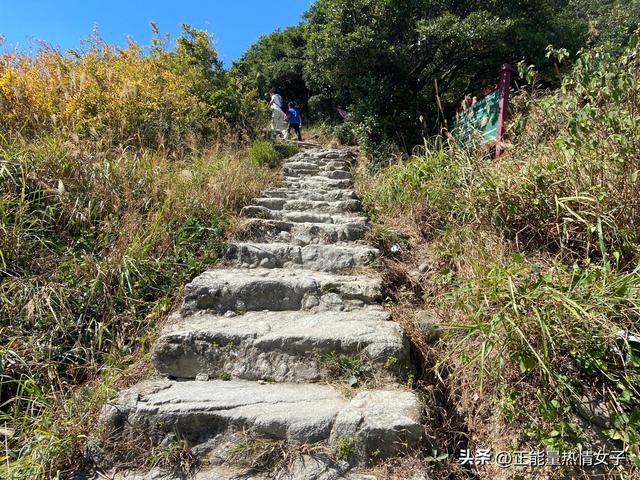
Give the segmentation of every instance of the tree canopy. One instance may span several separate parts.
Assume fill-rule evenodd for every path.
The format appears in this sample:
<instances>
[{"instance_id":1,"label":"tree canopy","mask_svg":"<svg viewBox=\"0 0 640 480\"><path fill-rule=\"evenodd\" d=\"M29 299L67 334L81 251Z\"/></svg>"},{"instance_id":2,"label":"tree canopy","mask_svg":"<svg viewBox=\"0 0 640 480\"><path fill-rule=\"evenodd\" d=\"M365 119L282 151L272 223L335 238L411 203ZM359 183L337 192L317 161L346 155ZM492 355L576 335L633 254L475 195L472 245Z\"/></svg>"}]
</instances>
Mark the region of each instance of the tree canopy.
<instances>
[{"instance_id":1,"label":"tree canopy","mask_svg":"<svg viewBox=\"0 0 640 480\"><path fill-rule=\"evenodd\" d=\"M559 79L555 66L545 57L549 45L574 53L594 39L596 29L601 40L629 35L639 14L631 15L629 3L621 0L607 0L608 9L598 7L588 0L317 0L309 9L299 25L261 37L234 66L237 75L264 93L271 87L276 87L286 96L309 108L311 114L328 121L336 119L335 106L351 110L360 140L369 146L393 141L409 148L418 140L418 117L426 118L426 128L434 130L440 126L439 119L453 111L465 94L478 92L496 82L502 64L524 62L535 65L545 81L551 84ZM639 0L631 0L637 6Z\"/></svg>"}]
</instances>

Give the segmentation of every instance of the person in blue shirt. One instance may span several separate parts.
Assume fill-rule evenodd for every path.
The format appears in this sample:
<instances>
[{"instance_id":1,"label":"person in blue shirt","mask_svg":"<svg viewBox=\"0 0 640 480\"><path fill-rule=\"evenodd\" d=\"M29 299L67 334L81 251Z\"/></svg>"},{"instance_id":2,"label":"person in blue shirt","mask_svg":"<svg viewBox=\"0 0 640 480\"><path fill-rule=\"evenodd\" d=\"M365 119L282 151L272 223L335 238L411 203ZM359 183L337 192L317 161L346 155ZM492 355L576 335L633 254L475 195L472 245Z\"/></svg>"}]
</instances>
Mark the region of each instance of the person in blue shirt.
<instances>
[{"instance_id":1,"label":"person in blue shirt","mask_svg":"<svg viewBox=\"0 0 640 480\"><path fill-rule=\"evenodd\" d=\"M294 107L294 105L291 101L288 105L288 114L289 126L287 132L289 134L292 128L293 128L297 135L297 140L302 142L301 131L301 117L298 111Z\"/></svg>"}]
</instances>

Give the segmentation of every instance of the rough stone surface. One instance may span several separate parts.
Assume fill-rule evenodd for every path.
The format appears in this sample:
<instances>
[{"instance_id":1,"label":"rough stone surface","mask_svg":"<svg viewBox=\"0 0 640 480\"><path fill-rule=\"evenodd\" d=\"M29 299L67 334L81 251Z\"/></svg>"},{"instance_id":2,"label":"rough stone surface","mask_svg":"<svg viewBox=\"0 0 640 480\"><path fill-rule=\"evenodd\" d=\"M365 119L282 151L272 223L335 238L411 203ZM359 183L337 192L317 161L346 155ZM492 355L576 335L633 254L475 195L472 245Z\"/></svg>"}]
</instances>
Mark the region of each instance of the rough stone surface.
<instances>
[{"instance_id":1,"label":"rough stone surface","mask_svg":"<svg viewBox=\"0 0 640 480\"><path fill-rule=\"evenodd\" d=\"M366 224L367 218L351 214L336 214L320 213L310 210L303 210L299 211L291 210L272 210L263 206L250 205L243 208L241 212L242 216L265 219L278 220L295 223L326 223L330 224L359 223Z\"/></svg>"},{"instance_id":2,"label":"rough stone surface","mask_svg":"<svg viewBox=\"0 0 640 480\"><path fill-rule=\"evenodd\" d=\"M406 450L417 445L422 435L421 414L421 404L413 392L394 391L365 391L358 394L351 402L349 406L340 412L335 422L331 436L332 442L336 442L341 437L349 439L354 439L358 455L362 460L370 459L372 455L376 457L388 457L396 455Z\"/></svg>"},{"instance_id":3,"label":"rough stone surface","mask_svg":"<svg viewBox=\"0 0 640 480\"><path fill-rule=\"evenodd\" d=\"M216 435L230 428L245 429L254 433L298 443L312 443L328 438L336 416L347 403L338 392L328 386L309 384L260 384L248 381L215 381L205 382L189 381L151 380L139 384L123 393L103 410L101 420L110 432L143 430L159 440L171 432L194 443Z\"/></svg>"},{"instance_id":4,"label":"rough stone surface","mask_svg":"<svg viewBox=\"0 0 640 480\"><path fill-rule=\"evenodd\" d=\"M268 219L252 219L247 220L240 228L238 234L240 240L251 240L261 243L279 242L302 246L313 244L331 244L339 242L354 241L364 238L366 231L366 223L359 221L338 224L320 223L302 223Z\"/></svg>"},{"instance_id":5,"label":"rough stone surface","mask_svg":"<svg viewBox=\"0 0 640 480\"><path fill-rule=\"evenodd\" d=\"M228 246L225 252L225 259L242 268L300 268L325 272L339 272L359 266L367 265L379 256L379 250L363 245L346 244L336 245L308 245L303 247L282 243L259 244L255 243L233 243Z\"/></svg>"},{"instance_id":6,"label":"rough stone surface","mask_svg":"<svg viewBox=\"0 0 640 480\"><path fill-rule=\"evenodd\" d=\"M181 318L162 332L156 344L153 355L154 366L161 374L181 378L195 378L199 375L208 374L214 379L223 372L237 378L256 380L265 378L279 382L306 382L319 380L324 376L318 354L335 352L346 355L362 355L378 367L382 374L387 373L383 366L389 357L408 359L408 345L399 324L390 321L387 313L378 308L369 308L353 312L327 312L319 313L297 312L251 312L234 317L203 315Z\"/></svg>"},{"instance_id":7,"label":"rough stone surface","mask_svg":"<svg viewBox=\"0 0 640 480\"><path fill-rule=\"evenodd\" d=\"M330 309L349 310L373 303L382 298L382 283L380 279L360 276L349 276L295 269L228 269L207 271L197 277L185 287L184 312L191 313L201 310L211 310L216 312L270 310L276 311L310 309L323 310Z\"/></svg>"},{"instance_id":8,"label":"rough stone surface","mask_svg":"<svg viewBox=\"0 0 640 480\"><path fill-rule=\"evenodd\" d=\"M111 440L136 441L140 434L165 447L180 437L207 466L188 478L226 480L377 480L353 465L402 454L419 446L422 435L420 402L414 393L393 387L398 373L408 365L409 351L403 330L378 303L384 296L382 280L368 266L380 253L363 243L368 221L360 214L361 204L352 187L351 165L354 158L350 151L315 148L298 153L283 163L281 186L268 189L242 210L245 218L217 269L204 272L186 286L183 307L162 332L153 350L153 363L160 374L170 378L145 381L121 393L119 397L104 407L100 420ZM324 447L333 447L342 437L354 442L354 455L339 463L329 452L299 457L284 471L257 474L234 464L234 446L256 436L295 444L323 442ZM361 392L351 399L343 396L344 389L322 383L326 378L321 357L333 353L366 359L376 378L386 386ZM155 480L184 478L155 469L148 473L122 472L109 477L123 480ZM86 453L98 466L109 457ZM398 367L390 370L390 358Z\"/></svg>"},{"instance_id":9,"label":"rough stone surface","mask_svg":"<svg viewBox=\"0 0 640 480\"><path fill-rule=\"evenodd\" d=\"M287 210L300 211L309 210L321 213L334 213L357 212L361 209L361 204L359 200L354 199L335 201L296 200L294 199L288 200L284 198L265 198L262 197L251 200L253 205L260 206L273 210Z\"/></svg>"},{"instance_id":10,"label":"rough stone surface","mask_svg":"<svg viewBox=\"0 0 640 480\"><path fill-rule=\"evenodd\" d=\"M357 199L355 192L349 188L341 189L329 189L317 187L304 189L289 187L280 187L267 190L262 193L263 197L272 198L279 198L287 200L298 200L321 201L341 201Z\"/></svg>"},{"instance_id":11,"label":"rough stone surface","mask_svg":"<svg viewBox=\"0 0 640 480\"><path fill-rule=\"evenodd\" d=\"M159 442L168 435L176 435L194 444L201 443L231 428L296 443L313 443L328 439L335 443L341 437L355 440L358 455L367 460L372 455L393 456L416 444L421 435L420 404L414 394L397 390L361 392L349 402L330 386L310 384L270 383L264 384L242 380L201 382L191 381L152 380L143 382L121 394L117 399L106 406L101 415L101 421L108 433L125 435L144 432Z\"/></svg>"},{"instance_id":12,"label":"rough stone surface","mask_svg":"<svg viewBox=\"0 0 640 480\"><path fill-rule=\"evenodd\" d=\"M246 468L227 466L210 466L189 475L184 475L155 468L148 472L110 472L103 476L92 476L90 480L103 480L107 478L114 480L377 480L375 476L349 471L350 466L342 462L337 463L321 457L321 458L306 455L294 461L290 468L284 471L271 474L263 474L254 472ZM90 477L81 477L84 480ZM78 478L74 480L82 480Z\"/></svg>"},{"instance_id":13,"label":"rough stone surface","mask_svg":"<svg viewBox=\"0 0 640 480\"><path fill-rule=\"evenodd\" d=\"M590 423L602 428L609 428L611 425L611 415L605 401L595 398L583 394L574 399L572 402L576 410L580 415L584 419Z\"/></svg>"}]
</instances>

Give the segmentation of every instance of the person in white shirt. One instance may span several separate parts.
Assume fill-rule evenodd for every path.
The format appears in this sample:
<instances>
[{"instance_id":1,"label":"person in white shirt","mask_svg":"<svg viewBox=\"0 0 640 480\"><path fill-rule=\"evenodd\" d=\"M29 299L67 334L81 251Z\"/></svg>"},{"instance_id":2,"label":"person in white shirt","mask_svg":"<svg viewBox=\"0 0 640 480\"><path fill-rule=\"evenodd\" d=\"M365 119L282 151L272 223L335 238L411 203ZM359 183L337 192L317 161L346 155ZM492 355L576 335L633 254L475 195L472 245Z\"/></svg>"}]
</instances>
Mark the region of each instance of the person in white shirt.
<instances>
[{"instance_id":1,"label":"person in white shirt","mask_svg":"<svg viewBox=\"0 0 640 480\"><path fill-rule=\"evenodd\" d=\"M269 106L272 111L271 128L273 132L281 134L285 138L287 137L286 122L286 115L283 109L283 98L278 94L273 87L270 91L270 99Z\"/></svg>"}]
</instances>

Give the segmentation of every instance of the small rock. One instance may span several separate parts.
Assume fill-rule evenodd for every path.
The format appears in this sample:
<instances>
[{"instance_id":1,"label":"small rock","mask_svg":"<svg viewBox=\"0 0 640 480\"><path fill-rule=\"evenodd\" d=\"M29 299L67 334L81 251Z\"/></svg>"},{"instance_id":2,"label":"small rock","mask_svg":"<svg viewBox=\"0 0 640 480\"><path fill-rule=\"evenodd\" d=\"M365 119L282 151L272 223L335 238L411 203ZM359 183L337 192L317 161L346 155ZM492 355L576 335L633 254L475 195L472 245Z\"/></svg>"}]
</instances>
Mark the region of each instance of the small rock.
<instances>
[{"instance_id":1,"label":"small rock","mask_svg":"<svg viewBox=\"0 0 640 480\"><path fill-rule=\"evenodd\" d=\"M425 274L430 269L431 265L431 263L429 262L424 262L419 265L417 270L422 274Z\"/></svg>"},{"instance_id":2,"label":"small rock","mask_svg":"<svg viewBox=\"0 0 640 480\"><path fill-rule=\"evenodd\" d=\"M204 382L209 381L210 378L209 374L205 373L198 373L195 378L196 381L202 381Z\"/></svg>"},{"instance_id":3,"label":"small rock","mask_svg":"<svg viewBox=\"0 0 640 480\"><path fill-rule=\"evenodd\" d=\"M411 479L412 480L430 480L430 478L426 473L418 472L420 473L416 473Z\"/></svg>"},{"instance_id":4,"label":"small rock","mask_svg":"<svg viewBox=\"0 0 640 480\"><path fill-rule=\"evenodd\" d=\"M226 317L233 317L237 316L237 313L233 311L228 311L223 315Z\"/></svg>"},{"instance_id":5,"label":"small rock","mask_svg":"<svg viewBox=\"0 0 640 480\"><path fill-rule=\"evenodd\" d=\"M415 322L423 334L427 343L434 343L439 339L442 333L442 329L440 326L440 318L434 310L421 310L415 314L414 318Z\"/></svg>"},{"instance_id":6,"label":"small rock","mask_svg":"<svg viewBox=\"0 0 640 480\"><path fill-rule=\"evenodd\" d=\"M605 402L599 399L594 399L584 394L576 398L572 402L579 415L589 422L602 428L610 428L611 422L610 413Z\"/></svg>"},{"instance_id":7,"label":"small rock","mask_svg":"<svg viewBox=\"0 0 640 480\"><path fill-rule=\"evenodd\" d=\"M323 455L318 456L305 455L295 461L287 471L278 475L277 480L335 480L342 477L342 475L350 467L344 462L335 463L328 457Z\"/></svg>"},{"instance_id":8,"label":"small rock","mask_svg":"<svg viewBox=\"0 0 640 480\"><path fill-rule=\"evenodd\" d=\"M160 443L159 445L162 449L168 447L176 441L177 437L175 433L168 433Z\"/></svg>"}]
</instances>

